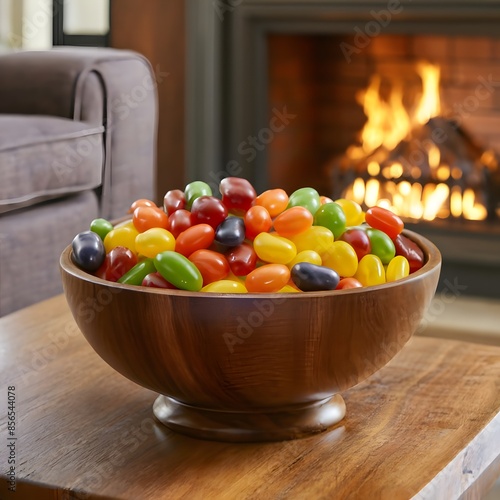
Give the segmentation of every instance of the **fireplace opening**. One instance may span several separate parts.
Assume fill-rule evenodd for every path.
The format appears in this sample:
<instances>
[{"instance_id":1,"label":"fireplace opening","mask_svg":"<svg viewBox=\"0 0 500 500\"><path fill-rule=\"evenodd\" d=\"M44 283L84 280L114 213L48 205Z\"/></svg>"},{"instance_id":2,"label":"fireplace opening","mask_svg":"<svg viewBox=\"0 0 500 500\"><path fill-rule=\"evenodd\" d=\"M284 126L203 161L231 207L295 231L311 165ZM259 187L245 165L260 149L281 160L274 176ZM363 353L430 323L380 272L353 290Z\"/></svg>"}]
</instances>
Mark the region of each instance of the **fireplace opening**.
<instances>
[{"instance_id":1,"label":"fireplace opening","mask_svg":"<svg viewBox=\"0 0 500 500\"><path fill-rule=\"evenodd\" d=\"M356 200L366 208L375 205L390 208L403 217L407 226L433 239L442 251L446 264L441 284L459 279L466 284L469 293L491 296L500 295L500 140L500 39L492 37L382 34L373 38L367 46L360 48L353 36L273 33L267 36L268 110L285 108L297 117L268 145L266 166L269 185L283 187L289 191L308 185L335 199L345 197Z\"/></svg>"}]
</instances>

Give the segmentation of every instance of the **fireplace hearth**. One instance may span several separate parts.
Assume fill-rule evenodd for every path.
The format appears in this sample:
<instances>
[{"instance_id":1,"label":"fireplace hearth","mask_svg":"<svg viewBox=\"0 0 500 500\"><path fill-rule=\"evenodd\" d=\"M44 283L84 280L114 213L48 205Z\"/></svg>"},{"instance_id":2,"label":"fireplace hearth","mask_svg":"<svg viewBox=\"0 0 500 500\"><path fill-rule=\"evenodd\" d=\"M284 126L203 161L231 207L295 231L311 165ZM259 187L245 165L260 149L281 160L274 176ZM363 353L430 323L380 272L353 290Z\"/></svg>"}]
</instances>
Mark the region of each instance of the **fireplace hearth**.
<instances>
[{"instance_id":1,"label":"fireplace hearth","mask_svg":"<svg viewBox=\"0 0 500 500\"><path fill-rule=\"evenodd\" d=\"M348 196L364 203L387 205L401 213L408 227L434 240L444 256L440 289L453 287L459 293L500 297L500 177L499 163L500 141L500 9L497 2L400 0L384 1L352 1L244 0L221 10L208 3L189 2L190 93L188 97L188 176L214 182L226 175L241 175L251 180L258 190L279 186L289 191L308 185L334 198ZM401 100L408 110L422 92L422 79L417 66L424 61L440 68L442 109L411 129L411 137L396 135L406 118L395 112L391 149L385 143L351 156L369 118L357 95L368 90L375 74L378 78L379 101L391 102L391 88L400 87L407 89ZM270 121L275 111L285 111L296 117L286 127L270 134ZM447 140L436 139L436 130L446 132ZM252 143L260 145L248 155L248 144ZM373 198L375 180L378 184L378 196ZM425 158L419 163L414 160L419 154ZM425 197L433 202L426 209Z\"/></svg>"}]
</instances>

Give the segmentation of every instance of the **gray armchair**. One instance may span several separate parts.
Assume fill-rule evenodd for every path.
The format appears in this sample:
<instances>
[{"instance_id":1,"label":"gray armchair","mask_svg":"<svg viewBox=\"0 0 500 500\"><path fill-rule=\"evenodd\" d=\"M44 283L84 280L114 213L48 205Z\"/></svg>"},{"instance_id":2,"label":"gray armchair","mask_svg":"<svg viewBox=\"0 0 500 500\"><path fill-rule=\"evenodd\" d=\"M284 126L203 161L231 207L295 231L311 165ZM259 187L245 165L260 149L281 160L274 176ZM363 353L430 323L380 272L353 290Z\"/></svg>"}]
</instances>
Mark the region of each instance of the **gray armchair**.
<instances>
[{"instance_id":1,"label":"gray armchair","mask_svg":"<svg viewBox=\"0 0 500 500\"><path fill-rule=\"evenodd\" d=\"M157 95L154 75L147 60L136 53L116 49L61 48L43 52L18 52L0 56L0 316L59 293L61 288L58 260L62 250L78 232L87 229L91 220L97 217L111 219L123 216L134 199L154 197L156 157L157 115Z\"/></svg>"}]
</instances>

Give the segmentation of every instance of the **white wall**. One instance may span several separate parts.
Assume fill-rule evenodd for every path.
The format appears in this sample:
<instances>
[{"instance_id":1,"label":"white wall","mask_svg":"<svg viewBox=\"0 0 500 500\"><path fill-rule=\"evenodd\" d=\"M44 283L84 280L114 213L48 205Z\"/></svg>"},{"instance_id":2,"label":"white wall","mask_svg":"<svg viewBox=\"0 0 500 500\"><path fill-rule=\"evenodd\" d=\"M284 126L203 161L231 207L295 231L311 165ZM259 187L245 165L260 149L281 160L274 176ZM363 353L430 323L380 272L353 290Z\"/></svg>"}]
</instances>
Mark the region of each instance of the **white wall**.
<instances>
[{"instance_id":1,"label":"white wall","mask_svg":"<svg viewBox=\"0 0 500 500\"><path fill-rule=\"evenodd\" d=\"M109 0L66 0L64 5L64 25L66 34L76 34L99 35L106 34L109 30Z\"/></svg>"}]
</instances>

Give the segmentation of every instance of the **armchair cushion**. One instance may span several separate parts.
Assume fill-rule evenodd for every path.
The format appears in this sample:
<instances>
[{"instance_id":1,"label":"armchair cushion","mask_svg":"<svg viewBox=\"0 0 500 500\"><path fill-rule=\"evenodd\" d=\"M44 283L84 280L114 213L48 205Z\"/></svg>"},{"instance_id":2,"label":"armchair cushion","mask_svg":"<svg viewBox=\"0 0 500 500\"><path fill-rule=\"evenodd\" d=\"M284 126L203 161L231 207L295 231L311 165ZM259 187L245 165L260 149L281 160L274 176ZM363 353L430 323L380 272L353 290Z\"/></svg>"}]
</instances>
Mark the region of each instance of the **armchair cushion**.
<instances>
[{"instance_id":1,"label":"armchair cushion","mask_svg":"<svg viewBox=\"0 0 500 500\"><path fill-rule=\"evenodd\" d=\"M43 200L60 197L98 187L102 182L104 160L103 143L104 127L58 117L0 114L0 176L2 180L0 184L0 213L19 208L33 205Z\"/></svg>"}]
</instances>

